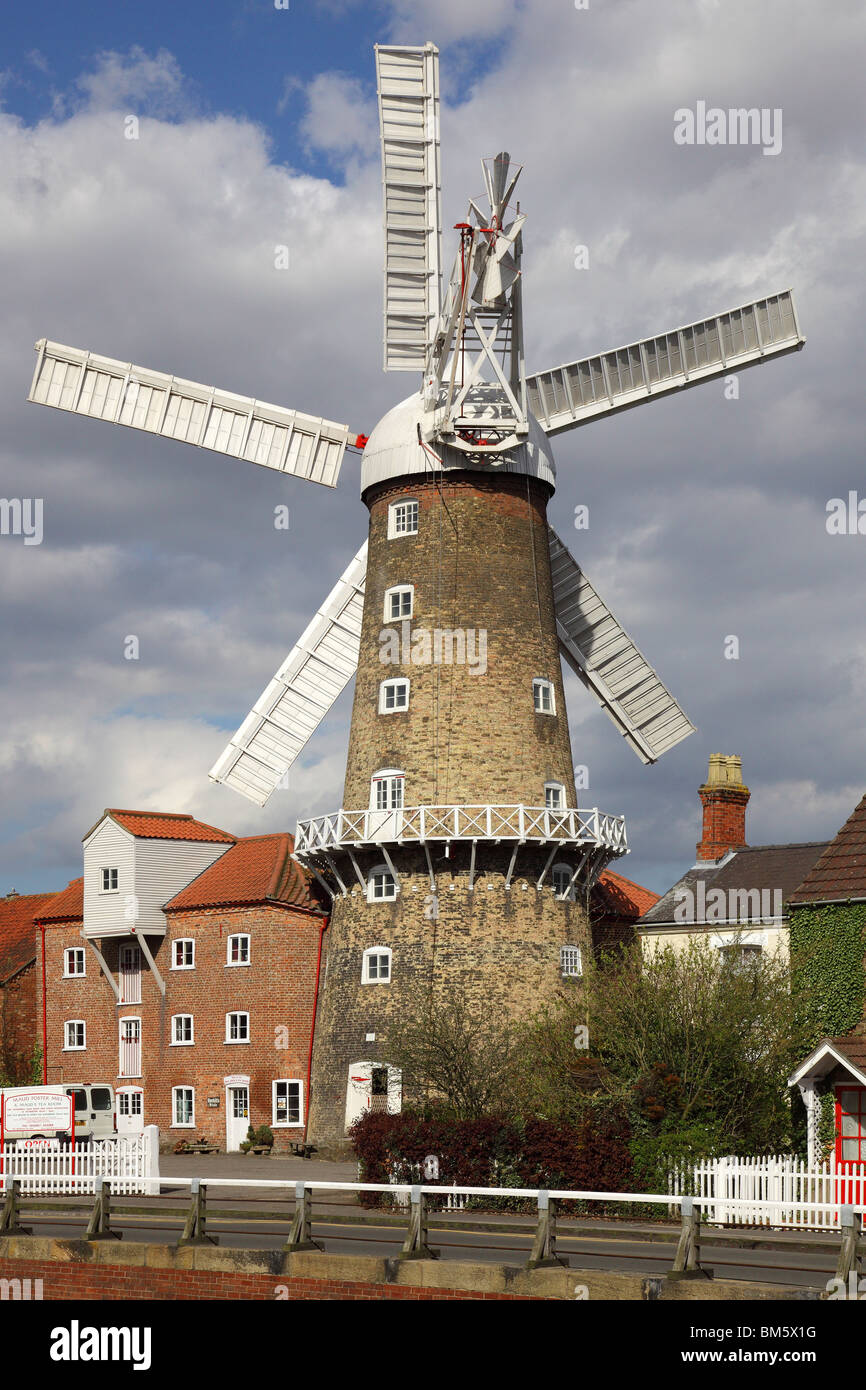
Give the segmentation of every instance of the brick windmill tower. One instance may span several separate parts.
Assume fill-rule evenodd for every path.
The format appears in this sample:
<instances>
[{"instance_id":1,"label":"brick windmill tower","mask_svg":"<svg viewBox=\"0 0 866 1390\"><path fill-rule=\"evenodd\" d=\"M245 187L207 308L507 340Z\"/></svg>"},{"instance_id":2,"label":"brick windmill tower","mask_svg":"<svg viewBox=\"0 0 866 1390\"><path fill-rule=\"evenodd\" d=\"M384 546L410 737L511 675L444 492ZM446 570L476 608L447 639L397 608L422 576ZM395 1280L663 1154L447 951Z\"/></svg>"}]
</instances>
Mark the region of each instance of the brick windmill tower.
<instances>
[{"instance_id":1,"label":"brick windmill tower","mask_svg":"<svg viewBox=\"0 0 866 1390\"><path fill-rule=\"evenodd\" d=\"M603 866L627 850L623 818L577 807L561 670L564 657L643 762L653 762L694 728L550 526L545 511L557 481L550 440L556 433L803 347L791 294L786 291L627 346L530 376L524 370L521 259L525 216L513 200L520 171L504 153L483 162L485 193L457 226L457 250L446 292L441 294L438 53L429 43L422 48L376 47L385 204L385 370L418 372L421 388L388 412L368 437L335 423L41 340L30 400L179 439L333 487L346 448L362 452L361 496L369 512L369 536L211 771L211 777L264 805L353 674L356 684L342 809L297 825L295 852L332 900L328 954L316 1028L309 1135L317 1143L342 1139L347 1125L368 1107L399 1108L403 1084L382 1043L390 1022L422 988L441 998L458 988L506 1014L517 1014L552 996L563 975L578 974L591 942L584 902Z\"/></svg>"}]
</instances>

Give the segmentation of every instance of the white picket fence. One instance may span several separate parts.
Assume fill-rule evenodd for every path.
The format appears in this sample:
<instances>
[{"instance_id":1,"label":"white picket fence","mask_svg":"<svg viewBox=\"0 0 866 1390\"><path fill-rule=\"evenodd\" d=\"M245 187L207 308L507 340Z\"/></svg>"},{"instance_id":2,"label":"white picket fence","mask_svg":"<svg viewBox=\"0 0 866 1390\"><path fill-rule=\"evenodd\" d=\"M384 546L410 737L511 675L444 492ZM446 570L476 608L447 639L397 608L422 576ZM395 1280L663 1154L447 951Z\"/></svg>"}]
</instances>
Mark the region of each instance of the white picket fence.
<instances>
[{"instance_id":1,"label":"white picket fence","mask_svg":"<svg viewBox=\"0 0 866 1390\"><path fill-rule=\"evenodd\" d=\"M761 1225L771 1227L802 1229L838 1229L839 1206L866 1203L866 1163L828 1161L817 1167L791 1155L766 1155L753 1157L725 1156L673 1167L669 1173L668 1192L676 1197L685 1194L713 1200L702 1207L705 1220L713 1224ZM828 1211L802 1211L802 1205L808 1203L830 1203L836 1209Z\"/></svg>"},{"instance_id":2,"label":"white picket fence","mask_svg":"<svg viewBox=\"0 0 866 1390\"><path fill-rule=\"evenodd\" d=\"M19 1180L21 1196L94 1193L98 1176L110 1179L112 1196L141 1193L159 1195L159 1129L148 1125L140 1135L120 1135L116 1139L55 1148L25 1147L13 1142L0 1148L0 1194L4 1193L11 1179Z\"/></svg>"}]
</instances>

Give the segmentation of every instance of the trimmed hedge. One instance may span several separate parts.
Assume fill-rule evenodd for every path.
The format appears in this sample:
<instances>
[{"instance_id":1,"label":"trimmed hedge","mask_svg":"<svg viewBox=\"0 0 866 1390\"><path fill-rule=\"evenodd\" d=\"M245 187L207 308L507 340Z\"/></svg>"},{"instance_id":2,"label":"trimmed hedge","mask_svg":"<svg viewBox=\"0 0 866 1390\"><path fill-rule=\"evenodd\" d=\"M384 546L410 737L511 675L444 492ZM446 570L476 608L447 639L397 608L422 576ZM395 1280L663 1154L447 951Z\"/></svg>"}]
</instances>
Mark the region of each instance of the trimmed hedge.
<instances>
[{"instance_id":1,"label":"trimmed hedge","mask_svg":"<svg viewBox=\"0 0 866 1390\"><path fill-rule=\"evenodd\" d=\"M439 1183L450 1185L516 1187L606 1191L633 1191L633 1168L629 1145L632 1134L626 1117L617 1111L594 1111L577 1125L541 1119L517 1120L490 1117L473 1120L460 1120L405 1111L395 1115L368 1113L353 1125L351 1139L360 1164L361 1182L419 1181L425 1157L436 1154L439 1161ZM380 1194L361 1194L362 1206L380 1206Z\"/></svg>"}]
</instances>

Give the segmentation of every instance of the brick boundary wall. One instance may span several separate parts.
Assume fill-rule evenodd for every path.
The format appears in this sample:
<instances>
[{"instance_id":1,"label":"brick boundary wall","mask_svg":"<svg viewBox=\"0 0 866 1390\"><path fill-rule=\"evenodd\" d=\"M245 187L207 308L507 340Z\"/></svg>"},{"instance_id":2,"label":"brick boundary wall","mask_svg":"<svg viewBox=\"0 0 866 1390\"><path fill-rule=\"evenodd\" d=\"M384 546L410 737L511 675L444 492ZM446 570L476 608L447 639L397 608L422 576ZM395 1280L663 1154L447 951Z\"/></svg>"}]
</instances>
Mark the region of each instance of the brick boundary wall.
<instances>
[{"instance_id":1,"label":"brick boundary wall","mask_svg":"<svg viewBox=\"0 0 866 1390\"><path fill-rule=\"evenodd\" d=\"M184 1247L128 1242L98 1242L15 1235L0 1239L0 1282L0 1300L36 1300L33 1281L42 1280L42 1301L360 1301L379 1300L420 1301L683 1301L785 1301L820 1297L819 1291L729 1280L648 1279L636 1274L557 1267L534 1268L435 1260L404 1261L364 1255L333 1255L313 1250L291 1254L276 1250L247 1250L210 1246Z\"/></svg>"}]
</instances>

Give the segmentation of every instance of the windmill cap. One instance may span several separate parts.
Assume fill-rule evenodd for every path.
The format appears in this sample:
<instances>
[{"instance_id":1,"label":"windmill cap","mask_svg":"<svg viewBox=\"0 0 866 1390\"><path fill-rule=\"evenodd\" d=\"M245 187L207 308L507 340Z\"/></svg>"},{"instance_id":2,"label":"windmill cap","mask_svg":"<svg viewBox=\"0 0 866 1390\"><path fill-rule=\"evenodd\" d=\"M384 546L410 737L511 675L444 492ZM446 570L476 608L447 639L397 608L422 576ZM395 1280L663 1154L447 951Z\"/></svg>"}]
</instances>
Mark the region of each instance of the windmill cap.
<instances>
[{"instance_id":1,"label":"windmill cap","mask_svg":"<svg viewBox=\"0 0 866 1390\"><path fill-rule=\"evenodd\" d=\"M418 432L426 417L421 393L417 392L388 411L373 429L363 452L361 478L361 494L374 485L397 477L428 474L438 457L445 470L476 470L487 475L500 471L528 475L544 481L553 489L556 484L556 471L550 441L536 418L529 414L529 431L524 443L508 451L506 463L473 463L463 451L434 442L428 451L419 443ZM497 388L489 388L491 392L490 423L496 420L494 392ZM477 418L484 419L483 404Z\"/></svg>"}]
</instances>

